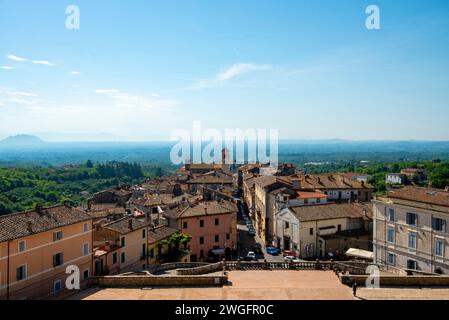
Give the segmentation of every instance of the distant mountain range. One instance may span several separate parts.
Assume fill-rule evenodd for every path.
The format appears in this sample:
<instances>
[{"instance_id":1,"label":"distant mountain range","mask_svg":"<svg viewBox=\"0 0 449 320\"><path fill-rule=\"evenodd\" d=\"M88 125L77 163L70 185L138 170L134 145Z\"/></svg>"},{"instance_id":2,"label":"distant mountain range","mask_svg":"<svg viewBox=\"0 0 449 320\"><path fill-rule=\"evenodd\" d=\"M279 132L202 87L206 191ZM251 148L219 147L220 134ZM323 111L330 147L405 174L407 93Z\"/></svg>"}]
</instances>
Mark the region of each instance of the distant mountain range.
<instances>
[{"instance_id":1,"label":"distant mountain range","mask_svg":"<svg viewBox=\"0 0 449 320\"><path fill-rule=\"evenodd\" d=\"M20 135L10 136L5 139L0 141L0 146L5 147L30 147L43 146L48 144L48 142L43 140L37 136L24 134L18 134Z\"/></svg>"}]
</instances>

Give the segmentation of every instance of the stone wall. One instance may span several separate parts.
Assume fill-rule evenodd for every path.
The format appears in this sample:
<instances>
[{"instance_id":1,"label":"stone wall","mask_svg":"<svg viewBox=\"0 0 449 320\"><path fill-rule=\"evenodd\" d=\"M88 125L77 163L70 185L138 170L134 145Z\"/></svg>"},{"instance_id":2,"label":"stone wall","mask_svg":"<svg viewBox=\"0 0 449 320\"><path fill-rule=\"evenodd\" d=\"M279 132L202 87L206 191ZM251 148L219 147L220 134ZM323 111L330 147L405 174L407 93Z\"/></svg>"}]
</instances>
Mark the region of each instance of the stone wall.
<instances>
[{"instance_id":1,"label":"stone wall","mask_svg":"<svg viewBox=\"0 0 449 320\"><path fill-rule=\"evenodd\" d=\"M223 271L223 269L224 265L222 261L217 263L209 264L202 266L191 268L187 268L177 269L177 274L180 275L201 275L219 271Z\"/></svg>"},{"instance_id":2,"label":"stone wall","mask_svg":"<svg viewBox=\"0 0 449 320\"><path fill-rule=\"evenodd\" d=\"M210 264L203 262L192 262L186 263L178 262L176 263L168 263L160 265L153 265L149 266L148 270L150 273L155 274L170 270L178 269L197 268L195 267L206 266Z\"/></svg>"},{"instance_id":3,"label":"stone wall","mask_svg":"<svg viewBox=\"0 0 449 320\"><path fill-rule=\"evenodd\" d=\"M221 286L227 283L228 277L224 275L218 276L165 276L161 277L149 276L113 276L97 277L93 279L93 284L102 287L140 287L163 286Z\"/></svg>"},{"instance_id":4,"label":"stone wall","mask_svg":"<svg viewBox=\"0 0 449 320\"><path fill-rule=\"evenodd\" d=\"M380 286L449 286L449 276L437 276L415 275L404 276L394 275L381 275L379 279ZM339 276L341 283L351 286L355 280L359 286L365 286L366 280L368 279L369 275L346 275L340 274Z\"/></svg>"}]
</instances>

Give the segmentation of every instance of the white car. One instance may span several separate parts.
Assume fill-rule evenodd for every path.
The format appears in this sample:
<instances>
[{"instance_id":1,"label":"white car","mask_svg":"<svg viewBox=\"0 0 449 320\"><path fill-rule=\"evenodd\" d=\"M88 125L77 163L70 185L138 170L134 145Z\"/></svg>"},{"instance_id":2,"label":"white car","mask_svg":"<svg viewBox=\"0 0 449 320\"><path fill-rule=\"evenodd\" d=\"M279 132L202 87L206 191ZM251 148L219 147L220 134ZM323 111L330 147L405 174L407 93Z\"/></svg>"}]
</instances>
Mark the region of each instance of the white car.
<instances>
[{"instance_id":1,"label":"white car","mask_svg":"<svg viewBox=\"0 0 449 320\"><path fill-rule=\"evenodd\" d=\"M256 256L254 252L253 251L249 251L247 255L246 254L247 259L254 260L256 260Z\"/></svg>"},{"instance_id":2,"label":"white car","mask_svg":"<svg viewBox=\"0 0 449 320\"><path fill-rule=\"evenodd\" d=\"M284 259L284 261L288 262L292 262L296 259L292 256L285 256Z\"/></svg>"}]
</instances>

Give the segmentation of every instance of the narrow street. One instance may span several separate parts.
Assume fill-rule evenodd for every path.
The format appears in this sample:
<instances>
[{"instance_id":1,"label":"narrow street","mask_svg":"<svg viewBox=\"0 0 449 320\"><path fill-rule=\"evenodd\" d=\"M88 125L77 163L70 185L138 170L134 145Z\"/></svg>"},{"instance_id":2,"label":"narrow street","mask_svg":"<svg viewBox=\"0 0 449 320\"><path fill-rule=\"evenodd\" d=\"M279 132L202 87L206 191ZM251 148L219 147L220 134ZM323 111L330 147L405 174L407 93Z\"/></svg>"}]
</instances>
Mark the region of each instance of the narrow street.
<instances>
[{"instance_id":1,"label":"narrow street","mask_svg":"<svg viewBox=\"0 0 449 320\"><path fill-rule=\"evenodd\" d=\"M253 248L258 243L262 249L263 254L257 254L256 256L259 261L263 261L265 259L269 262L279 262L284 261L282 254L275 256L267 253L265 245L261 239L257 235L253 236L249 235L248 228L244 220L244 216L249 216L245 205L239 203L238 208L239 209L237 222L238 242L239 243L238 250L238 256L244 259L249 251L254 251Z\"/></svg>"}]
</instances>

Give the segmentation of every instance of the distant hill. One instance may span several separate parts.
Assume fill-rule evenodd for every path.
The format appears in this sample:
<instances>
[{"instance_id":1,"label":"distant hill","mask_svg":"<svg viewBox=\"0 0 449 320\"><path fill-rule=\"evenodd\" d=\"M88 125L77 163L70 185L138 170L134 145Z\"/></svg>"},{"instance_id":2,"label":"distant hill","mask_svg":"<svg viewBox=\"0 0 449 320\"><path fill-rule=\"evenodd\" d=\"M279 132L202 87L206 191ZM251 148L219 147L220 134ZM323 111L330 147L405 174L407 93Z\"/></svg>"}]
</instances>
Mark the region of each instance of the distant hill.
<instances>
[{"instance_id":1,"label":"distant hill","mask_svg":"<svg viewBox=\"0 0 449 320\"><path fill-rule=\"evenodd\" d=\"M33 147L40 147L49 143L45 141L34 135L20 134L21 135L10 136L5 139L0 141L0 147L18 148L22 148L24 147L28 148Z\"/></svg>"}]
</instances>

